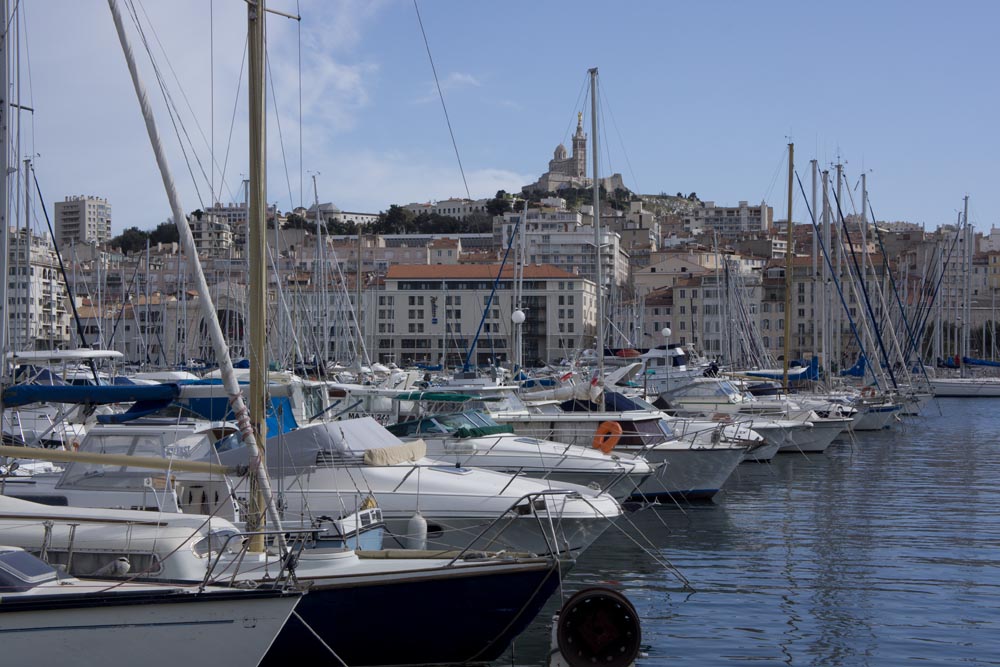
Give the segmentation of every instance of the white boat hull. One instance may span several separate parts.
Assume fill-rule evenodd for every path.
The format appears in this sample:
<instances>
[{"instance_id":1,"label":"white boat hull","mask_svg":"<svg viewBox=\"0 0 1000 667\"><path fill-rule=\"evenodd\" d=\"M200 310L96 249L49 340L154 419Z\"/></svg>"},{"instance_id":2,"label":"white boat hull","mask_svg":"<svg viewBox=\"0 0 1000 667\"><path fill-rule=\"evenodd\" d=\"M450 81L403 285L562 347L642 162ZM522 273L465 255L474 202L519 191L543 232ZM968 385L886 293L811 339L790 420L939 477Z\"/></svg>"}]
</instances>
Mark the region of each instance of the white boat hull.
<instances>
[{"instance_id":1,"label":"white boat hull","mask_svg":"<svg viewBox=\"0 0 1000 667\"><path fill-rule=\"evenodd\" d=\"M192 595L181 593L168 600L150 596L144 603L142 594L118 594L103 595L106 604L67 608L68 600L54 601L49 606L24 598L16 602L4 599L0 625L5 665L99 665L103 667L176 667L180 665L258 665L299 600L297 596L257 598L227 592L217 600L205 599L206 593L195 603ZM67 598L53 595L44 598Z\"/></svg>"},{"instance_id":2,"label":"white boat hull","mask_svg":"<svg viewBox=\"0 0 1000 667\"><path fill-rule=\"evenodd\" d=\"M1000 397L1000 378L938 378L930 380L934 397L970 397L975 398Z\"/></svg>"},{"instance_id":3,"label":"white boat hull","mask_svg":"<svg viewBox=\"0 0 1000 667\"><path fill-rule=\"evenodd\" d=\"M890 427L896 417L901 411L901 405L897 404L885 404L881 405L857 405L859 412L851 426L851 431L873 431L882 430Z\"/></svg>"},{"instance_id":4,"label":"white boat hull","mask_svg":"<svg viewBox=\"0 0 1000 667\"><path fill-rule=\"evenodd\" d=\"M743 459L745 447L722 446L715 448L700 448L681 443L684 447L658 446L646 452L646 458L652 462L663 464L655 475L644 481L634 499L645 500L676 498L708 500L712 498L723 486L725 482Z\"/></svg>"}]
</instances>

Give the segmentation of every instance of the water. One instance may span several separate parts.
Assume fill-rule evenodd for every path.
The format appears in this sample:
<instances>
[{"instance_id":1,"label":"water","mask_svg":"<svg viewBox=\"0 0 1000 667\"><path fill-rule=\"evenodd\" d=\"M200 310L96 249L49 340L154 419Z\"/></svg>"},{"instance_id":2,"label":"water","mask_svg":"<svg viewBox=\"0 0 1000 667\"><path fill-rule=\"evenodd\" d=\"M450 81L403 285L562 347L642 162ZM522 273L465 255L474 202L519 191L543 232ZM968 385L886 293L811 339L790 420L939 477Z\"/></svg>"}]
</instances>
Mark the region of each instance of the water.
<instances>
[{"instance_id":1,"label":"water","mask_svg":"<svg viewBox=\"0 0 1000 667\"><path fill-rule=\"evenodd\" d=\"M627 594L642 618L644 654L638 665L716 665L737 663L839 666L890 665L1000 665L1000 399L943 399L925 409L934 416L910 419L888 431L857 434L855 444L843 436L823 455L782 454L771 464L742 464L713 503L645 511L630 515L627 523L611 529L587 551L565 581L566 591L606 584ZM501 664L543 665L549 648L548 614L524 634ZM690 591L629 538L651 542L648 551L679 570L694 591Z\"/></svg>"}]
</instances>

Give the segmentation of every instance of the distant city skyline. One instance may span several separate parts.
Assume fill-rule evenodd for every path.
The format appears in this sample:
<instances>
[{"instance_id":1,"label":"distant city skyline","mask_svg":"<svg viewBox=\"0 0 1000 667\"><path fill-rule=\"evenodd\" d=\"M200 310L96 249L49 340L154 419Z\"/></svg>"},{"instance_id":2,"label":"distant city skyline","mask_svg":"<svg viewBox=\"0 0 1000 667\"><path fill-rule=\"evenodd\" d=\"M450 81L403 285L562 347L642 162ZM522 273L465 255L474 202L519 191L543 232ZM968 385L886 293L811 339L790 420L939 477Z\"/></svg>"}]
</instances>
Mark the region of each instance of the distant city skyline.
<instances>
[{"instance_id":1,"label":"distant city skyline","mask_svg":"<svg viewBox=\"0 0 1000 667\"><path fill-rule=\"evenodd\" d=\"M878 219L923 223L928 229L954 222L965 194L970 194L970 219L980 232L1000 223L1000 207L993 196L1000 160L1000 136L994 118L1000 96L993 84L1000 48L991 33L1000 18L1000 6L984 1L946 6L928 2L842 3L836 7L791 3L709 2L691 6L662 3L532 2L482 3L424 0L419 7L472 198L490 197L499 189L516 191L540 177L559 142L569 146L578 111L586 113L585 131L590 134L585 72L594 65L601 70L601 176L620 171L628 188L644 194L690 192L723 205L766 200L779 220L785 217L785 145L795 140L797 168L808 190L810 158L827 168L840 155L845 162L848 187L855 188L862 170L868 173L871 202ZM303 15L302 24L273 14L269 20L269 59L279 115L270 103L268 199L283 211L313 201L311 174L317 172L318 197L348 211L379 212L390 205L466 196L412 1L269 0L270 8ZM113 234L134 225L147 230L168 217L169 210L105 1L24 3L20 103L36 110L24 123L21 157L33 155L47 206L79 193L106 197L113 208ZM135 5L194 150L184 157L134 25L129 25L186 210L211 205L213 185L221 202L240 200L240 182L246 172L246 84L239 82L245 35L246 4L233 0L145 0ZM797 195L795 219L806 222L805 206ZM301 28L301 122L299 126L299 33ZM210 169L213 142L218 170Z\"/></svg>"}]
</instances>

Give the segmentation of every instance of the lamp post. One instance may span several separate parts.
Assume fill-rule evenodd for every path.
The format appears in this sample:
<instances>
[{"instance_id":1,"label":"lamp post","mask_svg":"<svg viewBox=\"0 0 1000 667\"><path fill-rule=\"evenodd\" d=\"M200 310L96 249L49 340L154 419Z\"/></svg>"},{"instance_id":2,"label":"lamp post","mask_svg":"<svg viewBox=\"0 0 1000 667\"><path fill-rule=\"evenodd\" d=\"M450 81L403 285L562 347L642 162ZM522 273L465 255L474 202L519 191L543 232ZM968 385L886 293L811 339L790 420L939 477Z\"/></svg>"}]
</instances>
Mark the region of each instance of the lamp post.
<instances>
[{"instance_id":1,"label":"lamp post","mask_svg":"<svg viewBox=\"0 0 1000 667\"><path fill-rule=\"evenodd\" d=\"M664 327L661 332L665 340L666 347L665 350L667 358L665 374L666 378L664 384L664 389L670 389L669 385L670 369L672 366L673 361L669 346L669 339L673 331L668 327Z\"/></svg>"},{"instance_id":2,"label":"lamp post","mask_svg":"<svg viewBox=\"0 0 1000 667\"><path fill-rule=\"evenodd\" d=\"M514 368L512 371L519 371L522 365L523 332L522 327L526 319L524 311L517 307L511 314L511 320L515 327L514 332Z\"/></svg>"}]
</instances>

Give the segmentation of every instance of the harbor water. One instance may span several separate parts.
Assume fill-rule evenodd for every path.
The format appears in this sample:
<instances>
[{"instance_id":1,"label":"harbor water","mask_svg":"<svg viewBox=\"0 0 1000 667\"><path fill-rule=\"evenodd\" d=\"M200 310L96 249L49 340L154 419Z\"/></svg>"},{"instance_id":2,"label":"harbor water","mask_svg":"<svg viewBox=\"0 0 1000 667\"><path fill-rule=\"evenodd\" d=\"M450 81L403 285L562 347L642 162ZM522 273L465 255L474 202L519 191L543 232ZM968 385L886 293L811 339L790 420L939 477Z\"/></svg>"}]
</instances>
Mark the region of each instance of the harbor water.
<instances>
[{"instance_id":1,"label":"harbor water","mask_svg":"<svg viewBox=\"0 0 1000 667\"><path fill-rule=\"evenodd\" d=\"M843 436L823 455L781 454L770 464L742 464L714 502L663 507L631 514L586 551L566 580L565 594L593 585L610 586L627 594L641 616L644 651L637 665L718 665L725 664L854 666L875 665L1000 665L1000 399L941 399L925 407L926 417L910 417L886 431ZM548 653L550 615L538 621L497 665L542 665ZM657 560L668 562L689 582L688 588Z\"/></svg>"}]
</instances>

